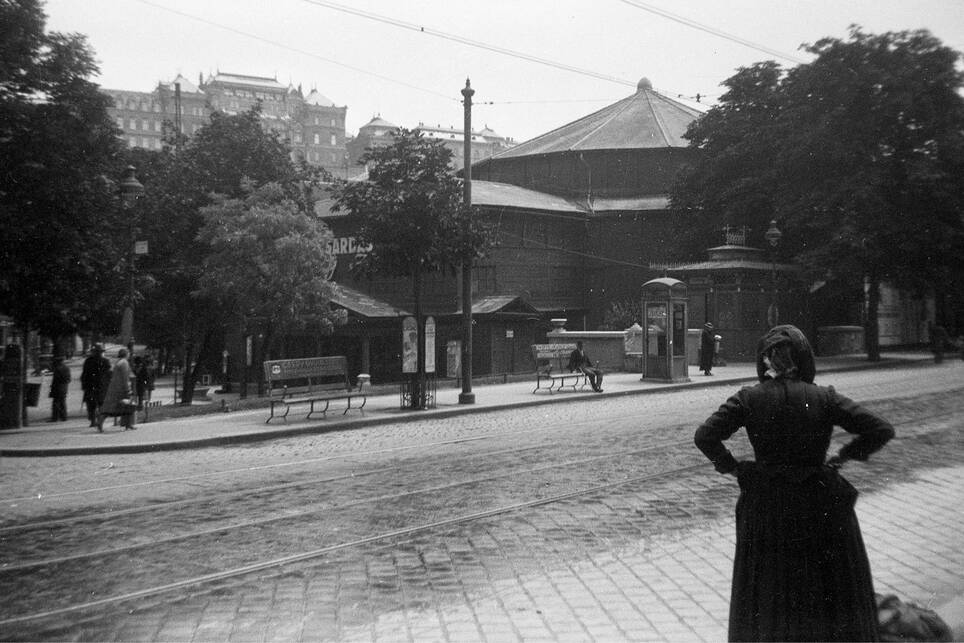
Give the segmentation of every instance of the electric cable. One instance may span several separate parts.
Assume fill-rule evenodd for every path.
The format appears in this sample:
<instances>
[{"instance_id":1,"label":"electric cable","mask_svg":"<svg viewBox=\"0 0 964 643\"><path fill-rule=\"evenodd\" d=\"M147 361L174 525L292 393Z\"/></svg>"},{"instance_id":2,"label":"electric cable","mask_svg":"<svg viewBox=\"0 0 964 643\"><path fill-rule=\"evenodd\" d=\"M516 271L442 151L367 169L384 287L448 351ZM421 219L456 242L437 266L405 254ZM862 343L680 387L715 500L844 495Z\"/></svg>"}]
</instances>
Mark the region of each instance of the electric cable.
<instances>
[{"instance_id":1,"label":"electric cable","mask_svg":"<svg viewBox=\"0 0 964 643\"><path fill-rule=\"evenodd\" d=\"M422 87L358 67L330 58L252 33L234 28L226 25L155 3L150 0L136 0L142 4L220 29L240 35L284 49L326 62L360 73L415 90L460 103L460 99L444 93Z\"/></svg>"},{"instance_id":2,"label":"electric cable","mask_svg":"<svg viewBox=\"0 0 964 643\"><path fill-rule=\"evenodd\" d=\"M637 0L619 0L625 4L649 12L690 27L770 55L799 64L805 64L807 61L793 55L785 53L708 26L687 18L669 12Z\"/></svg>"}]
</instances>

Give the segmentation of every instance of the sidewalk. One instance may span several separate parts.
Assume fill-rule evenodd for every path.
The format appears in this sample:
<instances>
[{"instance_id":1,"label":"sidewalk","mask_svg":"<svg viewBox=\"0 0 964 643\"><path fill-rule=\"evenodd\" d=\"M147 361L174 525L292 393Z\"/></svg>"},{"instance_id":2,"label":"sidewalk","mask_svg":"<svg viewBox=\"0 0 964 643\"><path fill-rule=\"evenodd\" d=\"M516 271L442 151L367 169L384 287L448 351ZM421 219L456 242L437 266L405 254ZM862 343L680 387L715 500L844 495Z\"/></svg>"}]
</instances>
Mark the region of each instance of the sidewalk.
<instances>
[{"instance_id":1,"label":"sidewalk","mask_svg":"<svg viewBox=\"0 0 964 643\"><path fill-rule=\"evenodd\" d=\"M40 405L30 409L29 425L21 429L0 431L0 456L55 456L143 452L203 447L262 440L350 428L414 421L580 399L657 393L692 387L724 386L732 388L756 380L755 364L735 363L714 369L712 376L706 377L694 367L690 367L690 381L682 383L642 382L639 373L618 372L605 375L604 393L566 391L552 394L541 391L533 393L534 381L526 380L511 383L474 385L475 404L459 404L460 389L440 382L435 408L419 411L401 410L398 392L383 393L384 388L370 395L363 410L352 410L343 416L344 402L334 401L327 415L304 420L308 407L294 407L286 422L280 419L265 422L269 415L268 408L230 411L238 396L214 396L212 401L197 403L193 408L203 414L174 417L139 423L135 431L124 431L107 420L102 434L89 426L80 404L79 369L76 358L71 365L74 374L68 405L69 418L67 422L49 423L48 378L41 391ZM881 362L869 363L864 356L845 356L818 359L818 373L873 368L885 368L903 364L925 363L933 359L926 353L886 353ZM153 399L172 404L173 381L159 384ZM226 412L209 412L224 407Z\"/></svg>"}]
</instances>

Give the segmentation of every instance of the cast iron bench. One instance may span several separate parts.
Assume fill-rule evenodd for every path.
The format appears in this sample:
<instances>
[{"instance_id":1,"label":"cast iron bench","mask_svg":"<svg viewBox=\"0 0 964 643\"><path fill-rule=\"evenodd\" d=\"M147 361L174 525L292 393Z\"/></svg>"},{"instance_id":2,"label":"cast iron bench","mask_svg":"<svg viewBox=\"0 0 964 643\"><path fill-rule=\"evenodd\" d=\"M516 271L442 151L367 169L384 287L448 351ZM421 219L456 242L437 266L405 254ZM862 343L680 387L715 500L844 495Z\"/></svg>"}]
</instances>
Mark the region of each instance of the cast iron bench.
<instances>
[{"instance_id":1,"label":"cast iron bench","mask_svg":"<svg viewBox=\"0 0 964 643\"><path fill-rule=\"evenodd\" d=\"M270 402L270 414L265 423L279 417L285 421L293 406L308 406L307 420L316 412L326 415L332 401L346 400L345 415L352 409L362 410L367 401L367 394L362 390L365 380L359 376L357 387L351 386L348 374L346 356L331 356L283 360L273 360L264 362L264 371L268 396L272 398ZM272 397L280 392L281 398ZM275 411L284 408L283 414Z\"/></svg>"},{"instance_id":2,"label":"cast iron bench","mask_svg":"<svg viewBox=\"0 0 964 643\"><path fill-rule=\"evenodd\" d=\"M589 383L586 376L582 371L569 372L567 367L570 355L576 348L575 343L556 343L554 344L533 344L531 348L536 367L536 388L532 391L546 390L551 394L564 388L570 388L575 392L577 388L584 389Z\"/></svg>"}]
</instances>

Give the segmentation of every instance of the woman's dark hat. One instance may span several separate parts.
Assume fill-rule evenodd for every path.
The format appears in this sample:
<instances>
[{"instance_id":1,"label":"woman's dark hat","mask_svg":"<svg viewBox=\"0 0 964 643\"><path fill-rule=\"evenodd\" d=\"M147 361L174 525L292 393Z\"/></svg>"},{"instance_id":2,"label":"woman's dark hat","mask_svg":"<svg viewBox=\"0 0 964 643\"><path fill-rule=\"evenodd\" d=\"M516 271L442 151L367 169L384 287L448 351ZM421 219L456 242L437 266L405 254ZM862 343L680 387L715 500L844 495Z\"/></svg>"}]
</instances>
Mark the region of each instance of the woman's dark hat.
<instances>
[{"instance_id":1,"label":"woman's dark hat","mask_svg":"<svg viewBox=\"0 0 964 643\"><path fill-rule=\"evenodd\" d=\"M759 380L763 382L766 378L767 367L763 360L764 355L775 346L786 343L790 345L792 358L798 369L799 379L812 384L815 377L815 364L813 351L805 335L796 327L792 325L781 325L773 328L762 337L757 348L757 371Z\"/></svg>"}]
</instances>

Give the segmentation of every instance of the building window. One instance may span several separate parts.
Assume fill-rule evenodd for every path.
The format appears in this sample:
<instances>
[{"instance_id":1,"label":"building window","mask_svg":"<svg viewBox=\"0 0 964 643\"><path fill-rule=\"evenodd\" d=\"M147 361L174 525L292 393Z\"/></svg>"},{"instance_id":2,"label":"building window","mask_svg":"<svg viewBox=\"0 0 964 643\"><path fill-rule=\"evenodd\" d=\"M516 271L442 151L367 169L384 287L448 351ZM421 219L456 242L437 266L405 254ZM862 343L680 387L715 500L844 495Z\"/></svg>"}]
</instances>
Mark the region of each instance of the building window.
<instances>
[{"instance_id":1,"label":"building window","mask_svg":"<svg viewBox=\"0 0 964 643\"><path fill-rule=\"evenodd\" d=\"M497 292L496 271L495 266L476 266L473 270L473 292L482 295L489 295Z\"/></svg>"},{"instance_id":2,"label":"building window","mask_svg":"<svg viewBox=\"0 0 964 643\"><path fill-rule=\"evenodd\" d=\"M142 130L147 131L149 131L150 127L149 121L147 119L143 119L142 122Z\"/></svg>"},{"instance_id":3,"label":"building window","mask_svg":"<svg viewBox=\"0 0 964 643\"><path fill-rule=\"evenodd\" d=\"M132 118L130 119L129 120L129 129L134 130L136 130L137 127L136 120Z\"/></svg>"},{"instance_id":4,"label":"building window","mask_svg":"<svg viewBox=\"0 0 964 643\"><path fill-rule=\"evenodd\" d=\"M157 120L155 121L154 122L154 131L157 132L161 132L161 121Z\"/></svg>"},{"instance_id":5,"label":"building window","mask_svg":"<svg viewBox=\"0 0 964 643\"><path fill-rule=\"evenodd\" d=\"M116 120L118 128L123 129L124 125L124 121L123 117L117 117Z\"/></svg>"},{"instance_id":6,"label":"building window","mask_svg":"<svg viewBox=\"0 0 964 643\"><path fill-rule=\"evenodd\" d=\"M314 125L318 125L320 124L320 120L318 116L314 116Z\"/></svg>"},{"instance_id":7,"label":"building window","mask_svg":"<svg viewBox=\"0 0 964 643\"><path fill-rule=\"evenodd\" d=\"M313 139L315 145L319 145L320 143L320 134L316 133L315 132Z\"/></svg>"},{"instance_id":8,"label":"building window","mask_svg":"<svg viewBox=\"0 0 964 643\"><path fill-rule=\"evenodd\" d=\"M330 137L330 145L332 146L336 146L337 144L337 137L335 134L331 134Z\"/></svg>"},{"instance_id":9,"label":"building window","mask_svg":"<svg viewBox=\"0 0 964 643\"><path fill-rule=\"evenodd\" d=\"M336 127L336 119L332 118L330 121L330 126L332 127Z\"/></svg>"}]
</instances>

